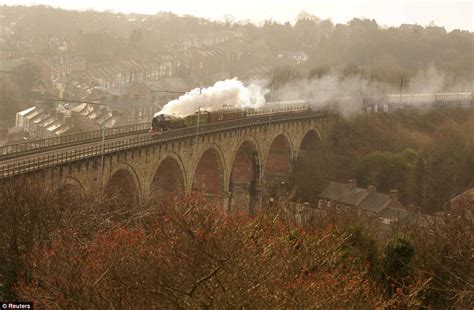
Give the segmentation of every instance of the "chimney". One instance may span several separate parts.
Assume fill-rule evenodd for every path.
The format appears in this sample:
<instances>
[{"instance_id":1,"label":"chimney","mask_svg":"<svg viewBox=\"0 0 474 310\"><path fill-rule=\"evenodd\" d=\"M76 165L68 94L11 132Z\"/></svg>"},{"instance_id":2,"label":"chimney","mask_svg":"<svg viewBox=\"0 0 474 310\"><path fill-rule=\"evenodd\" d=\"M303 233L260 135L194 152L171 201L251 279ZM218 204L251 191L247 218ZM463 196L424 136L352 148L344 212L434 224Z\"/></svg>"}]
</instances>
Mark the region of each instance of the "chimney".
<instances>
[{"instance_id":1,"label":"chimney","mask_svg":"<svg viewBox=\"0 0 474 310\"><path fill-rule=\"evenodd\" d=\"M369 185L367 189L367 193L375 193L376 191L376 186L372 185Z\"/></svg>"},{"instance_id":2,"label":"chimney","mask_svg":"<svg viewBox=\"0 0 474 310\"><path fill-rule=\"evenodd\" d=\"M389 196L391 201L393 202L397 202L398 200L398 190L396 189L392 189L391 191L390 189L390 193Z\"/></svg>"},{"instance_id":3,"label":"chimney","mask_svg":"<svg viewBox=\"0 0 474 310\"><path fill-rule=\"evenodd\" d=\"M354 189L356 186L356 180L353 179L349 179L347 183L348 188L350 189Z\"/></svg>"}]
</instances>

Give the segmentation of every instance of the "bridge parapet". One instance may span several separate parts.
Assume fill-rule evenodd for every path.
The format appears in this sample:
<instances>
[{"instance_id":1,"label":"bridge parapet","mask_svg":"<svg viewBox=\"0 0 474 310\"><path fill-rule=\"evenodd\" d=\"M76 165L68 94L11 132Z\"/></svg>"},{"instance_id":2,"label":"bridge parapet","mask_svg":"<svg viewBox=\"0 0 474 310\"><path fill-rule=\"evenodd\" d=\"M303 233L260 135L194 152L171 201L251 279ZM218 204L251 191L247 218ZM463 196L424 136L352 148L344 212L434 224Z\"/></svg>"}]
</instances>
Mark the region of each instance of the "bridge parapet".
<instances>
[{"instance_id":1,"label":"bridge parapet","mask_svg":"<svg viewBox=\"0 0 474 310\"><path fill-rule=\"evenodd\" d=\"M149 123L141 123L132 125L116 127L103 130L96 130L61 136L30 141L8 145L0 147L0 160L3 160L17 156L25 153L39 151L55 147L62 147L79 142L101 140L103 133L106 138L131 133L145 132L149 129L150 125Z\"/></svg>"}]
</instances>

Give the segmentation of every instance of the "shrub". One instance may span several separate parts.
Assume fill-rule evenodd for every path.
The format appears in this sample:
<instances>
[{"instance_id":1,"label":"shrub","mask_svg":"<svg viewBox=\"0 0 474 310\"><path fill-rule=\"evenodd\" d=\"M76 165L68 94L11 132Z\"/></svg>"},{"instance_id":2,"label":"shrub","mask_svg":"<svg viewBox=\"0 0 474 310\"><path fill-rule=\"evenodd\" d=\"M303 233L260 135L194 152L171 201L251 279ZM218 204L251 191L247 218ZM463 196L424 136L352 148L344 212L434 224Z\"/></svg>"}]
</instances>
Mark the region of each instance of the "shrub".
<instances>
[{"instance_id":1,"label":"shrub","mask_svg":"<svg viewBox=\"0 0 474 310\"><path fill-rule=\"evenodd\" d=\"M413 246L408 238L403 235L399 235L388 242L384 250L384 255L382 261L382 280L385 286L387 292L391 295L397 291L397 289L404 288L409 284L409 277L411 273L411 262L415 253Z\"/></svg>"}]
</instances>

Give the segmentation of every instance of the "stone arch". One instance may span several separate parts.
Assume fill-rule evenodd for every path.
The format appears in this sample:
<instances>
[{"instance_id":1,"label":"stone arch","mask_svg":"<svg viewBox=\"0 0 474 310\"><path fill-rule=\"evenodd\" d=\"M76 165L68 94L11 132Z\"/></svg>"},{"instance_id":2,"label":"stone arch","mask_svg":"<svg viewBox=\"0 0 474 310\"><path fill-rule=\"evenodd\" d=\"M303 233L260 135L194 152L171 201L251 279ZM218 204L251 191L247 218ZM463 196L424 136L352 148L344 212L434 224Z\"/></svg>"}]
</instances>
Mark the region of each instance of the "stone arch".
<instances>
[{"instance_id":1,"label":"stone arch","mask_svg":"<svg viewBox=\"0 0 474 310\"><path fill-rule=\"evenodd\" d=\"M239 141L232 154L231 160L230 160L232 165L233 164L237 155L237 152L244 143L250 143L254 145L256 150L258 154L258 159L261 164L263 153L262 155L262 150L261 143L259 143L257 139L252 135L248 135L246 136L245 136Z\"/></svg>"},{"instance_id":2,"label":"stone arch","mask_svg":"<svg viewBox=\"0 0 474 310\"><path fill-rule=\"evenodd\" d=\"M313 128L307 131L306 131L301 140L297 154L294 170L293 179L295 188L296 198L302 201L315 201L317 193L321 191L324 183L324 169L325 165L324 158L324 153L322 147L321 135L317 129Z\"/></svg>"},{"instance_id":3,"label":"stone arch","mask_svg":"<svg viewBox=\"0 0 474 310\"><path fill-rule=\"evenodd\" d=\"M160 204L166 199L176 196L183 196L186 189L186 173L180 157L174 153L170 153L161 161L156 169L151 182L150 191L151 197L157 201Z\"/></svg>"},{"instance_id":4,"label":"stone arch","mask_svg":"<svg viewBox=\"0 0 474 310\"><path fill-rule=\"evenodd\" d=\"M285 138L288 144L288 145L290 152L291 158L293 158L294 152L294 148L292 136L286 131L277 131L273 136L269 137L268 142L270 142L266 151L265 158L262 159L266 162L268 155L276 139L280 137L281 136Z\"/></svg>"},{"instance_id":5,"label":"stone arch","mask_svg":"<svg viewBox=\"0 0 474 310\"><path fill-rule=\"evenodd\" d=\"M80 181L72 176L68 176L60 182L58 189L60 195L65 197L67 199L75 200L84 198L86 193L84 188Z\"/></svg>"},{"instance_id":6,"label":"stone arch","mask_svg":"<svg viewBox=\"0 0 474 310\"><path fill-rule=\"evenodd\" d=\"M63 188L67 186L70 187L75 187L83 191L85 190L83 186L80 181L76 178L71 176L67 176L66 178L61 181L60 188Z\"/></svg>"},{"instance_id":7,"label":"stone arch","mask_svg":"<svg viewBox=\"0 0 474 310\"><path fill-rule=\"evenodd\" d=\"M211 200L217 202L222 203L222 199L225 191L225 163L223 154L217 146L212 145L203 151L194 170L193 181L192 180L191 190L203 194Z\"/></svg>"},{"instance_id":8,"label":"stone arch","mask_svg":"<svg viewBox=\"0 0 474 310\"><path fill-rule=\"evenodd\" d=\"M257 188L261 173L260 154L258 147L258 145L254 139L248 138L241 142L234 152L233 155L232 166L230 170L229 183L229 190L230 195L229 200L229 206L230 210L237 209L243 210L253 215L257 198Z\"/></svg>"},{"instance_id":9,"label":"stone arch","mask_svg":"<svg viewBox=\"0 0 474 310\"><path fill-rule=\"evenodd\" d=\"M288 134L279 132L281 133L274 136L269 147L265 158L265 162L263 180L266 193L273 198L281 194L286 193L289 188L290 180L293 168L293 149L291 140Z\"/></svg>"},{"instance_id":10,"label":"stone arch","mask_svg":"<svg viewBox=\"0 0 474 310\"><path fill-rule=\"evenodd\" d=\"M322 139L321 135L318 129L316 128L311 128L305 132L301 139L301 141L299 144L299 148L298 153L302 150L309 150L318 148L320 146Z\"/></svg>"},{"instance_id":11,"label":"stone arch","mask_svg":"<svg viewBox=\"0 0 474 310\"><path fill-rule=\"evenodd\" d=\"M288 176L291 172L291 163L293 156L293 149L292 145L291 140L288 134L284 133L279 133L272 138L271 143L268 149L265 157L264 170L265 175L271 174L280 175L284 174Z\"/></svg>"},{"instance_id":12,"label":"stone arch","mask_svg":"<svg viewBox=\"0 0 474 310\"><path fill-rule=\"evenodd\" d=\"M140 202L140 197L141 189L139 179L137 174L131 166L127 164L122 164L112 173L108 181L104 191L105 197L114 205L132 207Z\"/></svg>"}]
</instances>

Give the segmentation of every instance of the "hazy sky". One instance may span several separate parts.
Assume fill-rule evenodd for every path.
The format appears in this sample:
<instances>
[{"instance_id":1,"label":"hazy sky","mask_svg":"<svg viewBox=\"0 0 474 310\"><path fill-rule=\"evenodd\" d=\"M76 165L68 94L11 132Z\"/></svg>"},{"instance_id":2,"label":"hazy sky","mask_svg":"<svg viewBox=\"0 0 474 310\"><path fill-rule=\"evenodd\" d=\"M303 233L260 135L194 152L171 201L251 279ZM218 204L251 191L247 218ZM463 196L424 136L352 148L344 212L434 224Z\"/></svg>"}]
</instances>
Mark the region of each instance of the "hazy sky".
<instances>
[{"instance_id":1,"label":"hazy sky","mask_svg":"<svg viewBox=\"0 0 474 310\"><path fill-rule=\"evenodd\" d=\"M153 14L160 11L170 11L180 14L187 14L214 19L221 19L225 15L230 14L237 20L244 20L249 19L255 22L260 22L266 19L271 19L279 21L295 21L295 17L303 10L323 18L330 18L336 22L345 22L353 17L362 17L374 19L381 25L399 25L403 23L417 23L421 25L427 25L430 21L434 21L436 25L443 26L450 30L457 28L474 31L474 8L473 1L433 0L429 1L391 0L364 1L356 0L321 0L242 0L234 1L212 0L75 0L38 0L34 1L26 0L6 0L2 2L9 5L18 4L28 5L35 4L44 4L67 9L82 9L111 10L121 12L131 12Z\"/></svg>"}]
</instances>

